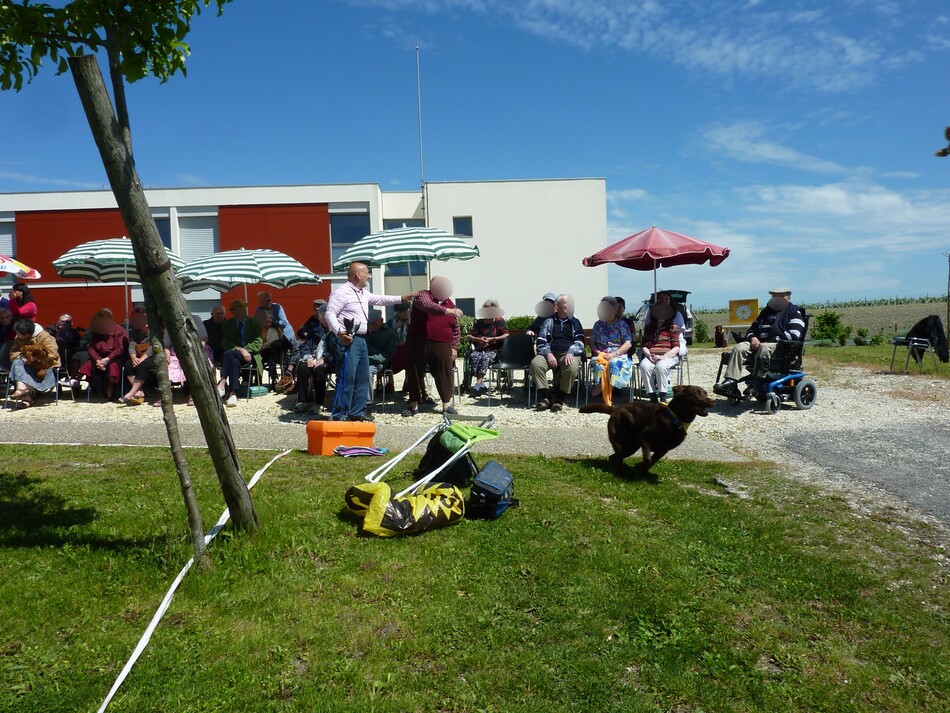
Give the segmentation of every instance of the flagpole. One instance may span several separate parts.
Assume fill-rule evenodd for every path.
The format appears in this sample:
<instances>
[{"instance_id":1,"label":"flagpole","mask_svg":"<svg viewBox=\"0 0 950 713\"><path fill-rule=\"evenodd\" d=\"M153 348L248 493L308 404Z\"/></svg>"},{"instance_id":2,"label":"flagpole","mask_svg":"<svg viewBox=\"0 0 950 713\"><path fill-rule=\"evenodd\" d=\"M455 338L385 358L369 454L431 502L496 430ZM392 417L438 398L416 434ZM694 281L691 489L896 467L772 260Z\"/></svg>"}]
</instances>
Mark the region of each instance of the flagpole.
<instances>
[{"instance_id":1,"label":"flagpole","mask_svg":"<svg viewBox=\"0 0 950 713\"><path fill-rule=\"evenodd\" d=\"M425 222L425 226L428 227L428 213L425 198L424 162L423 153L423 128L422 119L421 86L420 55L419 45L415 47L416 62L417 100L417 114L419 146L420 184L420 188L422 195L422 203L423 215Z\"/></svg>"}]
</instances>

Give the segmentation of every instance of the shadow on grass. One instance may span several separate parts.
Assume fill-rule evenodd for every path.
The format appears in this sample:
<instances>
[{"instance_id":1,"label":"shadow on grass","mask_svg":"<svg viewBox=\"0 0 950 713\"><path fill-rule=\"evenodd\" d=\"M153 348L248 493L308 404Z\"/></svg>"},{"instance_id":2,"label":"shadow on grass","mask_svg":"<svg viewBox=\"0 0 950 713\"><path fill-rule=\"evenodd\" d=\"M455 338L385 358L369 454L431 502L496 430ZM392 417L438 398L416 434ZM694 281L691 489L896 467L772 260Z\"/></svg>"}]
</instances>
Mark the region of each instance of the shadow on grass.
<instances>
[{"instance_id":1,"label":"shadow on grass","mask_svg":"<svg viewBox=\"0 0 950 713\"><path fill-rule=\"evenodd\" d=\"M567 462L580 464L592 469L601 471L609 475L631 482L643 482L653 485L658 483L658 475L652 472L642 470L641 465L642 461L637 461L633 466L629 465L625 461L622 475L615 474L612 465L607 457L601 458L564 458Z\"/></svg>"},{"instance_id":2,"label":"shadow on grass","mask_svg":"<svg viewBox=\"0 0 950 713\"><path fill-rule=\"evenodd\" d=\"M71 528L91 524L97 517L96 509L89 507L76 507L69 504L66 499L43 487L43 480L24 473L0 472L0 547L15 548L54 546L68 544L115 550L146 546L150 544L149 540L138 541L127 538L105 538L72 532Z\"/></svg>"}]
</instances>

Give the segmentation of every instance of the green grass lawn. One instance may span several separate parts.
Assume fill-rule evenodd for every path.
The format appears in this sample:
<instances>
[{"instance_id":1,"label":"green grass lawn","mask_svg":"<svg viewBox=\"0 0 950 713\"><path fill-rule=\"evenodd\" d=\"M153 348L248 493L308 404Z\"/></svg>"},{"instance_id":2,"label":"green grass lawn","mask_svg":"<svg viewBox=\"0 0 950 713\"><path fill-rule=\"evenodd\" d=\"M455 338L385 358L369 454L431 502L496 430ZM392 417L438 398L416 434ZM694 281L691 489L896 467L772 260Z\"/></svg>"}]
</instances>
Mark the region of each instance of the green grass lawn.
<instances>
[{"instance_id":1,"label":"green grass lawn","mask_svg":"<svg viewBox=\"0 0 950 713\"><path fill-rule=\"evenodd\" d=\"M869 367L880 372L889 372L894 347L890 344L875 346L811 346L806 348L806 365L813 358L834 364L843 364ZM936 362L937 367L935 373L934 364L930 354L924 354L923 375L931 377L935 376L945 379L950 378L950 364L942 363L937 357ZM894 361L894 373L903 373L907 351L906 347L898 347ZM907 373L914 375L921 373L920 369L911 356Z\"/></svg>"},{"instance_id":2,"label":"green grass lawn","mask_svg":"<svg viewBox=\"0 0 950 713\"><path fill-rule=\"evenodd\" d=\"M315 458L297 452L275 463L253 493L263 529L254 537L220 537L211 545L212 570L189 574L155 636L109 710L119 711L801 711L947 711L950 687L947 573L922 526L853 514L842 501L790 483L764 465L670 462L659 464L657 483L616 480L599 460L507 458L522 505L494 522L469 521L413 537L388 540L362 536L342 510L344 491L379 461ZM166 450L0 446L0 711L90 711L99 705L190 550L175 476ZM197 451L190 457L208 528L222 507L206 454ZM270 455L247 452L243 462L248 478Z\"/></svg>"}]
</instances>

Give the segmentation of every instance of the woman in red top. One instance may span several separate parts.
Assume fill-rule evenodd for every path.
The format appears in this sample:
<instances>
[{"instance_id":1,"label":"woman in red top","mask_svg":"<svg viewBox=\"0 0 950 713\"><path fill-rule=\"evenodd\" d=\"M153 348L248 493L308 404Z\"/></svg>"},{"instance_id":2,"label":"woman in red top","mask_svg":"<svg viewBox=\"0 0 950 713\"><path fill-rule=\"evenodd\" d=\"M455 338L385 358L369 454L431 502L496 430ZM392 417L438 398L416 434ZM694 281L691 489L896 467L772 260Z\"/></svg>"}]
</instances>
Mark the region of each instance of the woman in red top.
<instances>
[{"instance_id":1,"label":"woman in red top","mask_svg":"<svg viewBox=\"0 0 950 713\"><path fill-rule=\"evenodd\" d=\"M9 295L9 308L13 315L13 321L23 318L29 319L35 322L38 309L29 289L24 283L15 283L11 289Z\"/></svg>"},{"instance_id":2,"label":"woman in red top","mask_svg":"<svg viewBox=\"0 0 950 713\"><path fill-rule=\"evenodd\" d=\"M104 390L107 399L112 400L115 385L119 383L121 369L129 347L129 339L126 330L114 322L112 312L107 309L101 309L93 315L90 325L90 338L88 346L89 359L84 363L79 371L79 377L92 383L105 381Z\"/></svg>"},{"instance_id":3,"label":"woman in red top","mask_svg":"<svg viewBox=\"0 0 950 713\"><path fill-rule=\"evenodd\" d=\"M402 416L407 417L415 415L421 396L421 388L427 367L431 372L441 399L443 413L452 414L458 413L450 404L454 387L453 370L460 341L460 328L459 319L463 314L450 298L452 285L448 278L437 276L431 279L430 288L419 292L413 300L407 333L406 348L408 358L406 384L409 395L409 403Z\"/></svg>"}]
</instances>

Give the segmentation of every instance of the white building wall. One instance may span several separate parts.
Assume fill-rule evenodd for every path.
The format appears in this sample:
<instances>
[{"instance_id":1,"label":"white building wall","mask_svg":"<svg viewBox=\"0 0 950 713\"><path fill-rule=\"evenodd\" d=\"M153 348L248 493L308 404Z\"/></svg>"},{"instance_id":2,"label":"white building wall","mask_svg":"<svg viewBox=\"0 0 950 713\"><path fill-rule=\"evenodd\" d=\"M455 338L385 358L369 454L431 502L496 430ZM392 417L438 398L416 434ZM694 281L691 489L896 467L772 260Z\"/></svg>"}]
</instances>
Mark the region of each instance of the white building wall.
<instances>
[{"instance_id":1,"label":"white building wall","mask_svg":"<svg viewBox=\"0 0 950 713\"><path fill-rule=\"evenodd\" d=\"M431 274L444 274L453 280L456 297L474 297L478 307L489 297L497 298L508 316L533 314L535 305L546 292L574 294L577 315L585 328L591 328L596 318L596 307L601 297L608 294L607 269L583 267L581 260L606 245L606 188L604 179L549 180L435 183L427 184L428 225L453 232L453 217L471 216L475 243L480 249L480 258L464 262L432 263Z\"/></svg>"}]
</instances>

